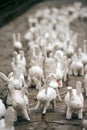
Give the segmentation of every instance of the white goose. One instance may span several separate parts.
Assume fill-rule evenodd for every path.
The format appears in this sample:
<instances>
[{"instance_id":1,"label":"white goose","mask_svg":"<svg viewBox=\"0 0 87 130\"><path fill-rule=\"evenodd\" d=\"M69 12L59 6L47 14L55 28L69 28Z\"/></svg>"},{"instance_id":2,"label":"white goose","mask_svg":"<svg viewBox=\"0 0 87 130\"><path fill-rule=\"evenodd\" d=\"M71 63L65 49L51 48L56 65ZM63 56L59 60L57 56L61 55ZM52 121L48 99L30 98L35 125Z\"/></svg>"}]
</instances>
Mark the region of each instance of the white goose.
<instances>
[{"instance_id":1,"label":"white goose","mask_svg":"<svg viewBox=\"0 0 87 130\"><path fill-rule=\"evenodd\" d=\"M57 94L55 89L51 87L46 87L48 86L44 84L43 88L41 85L41 82L37 79L35 78L37 77L33 77L33 81L34 80L36 84L38 89L39 89L39 91L37 95L37 99L38 101L35 107L30 109L33 110L37 110L40 105L43 104L43 112L41 113L45 114L48 107L51 102L54 109L55 103L55 99L56 101Z\"/></svg>"},{"instance_id":2,"label":"white goose","mask_svg":"<svg viewBox=\"0 0 87 130\"><path fill-rule=\"evenodd\" d=\"M20 89L15 89L14 86L13 82L9 80L7 76L6 76L2 73L0 71L0 77L4 79L8 84L8 88L10 95L10 100L11 104L18 114L21 112L22 112L22 113L27 120L30 121L29 112L29 100L28 100L26 87L24 87Z\"/></svg>"},{"instance_id":3,"label":"white goose","mask_svg":"<svg viewBox=\"0 0 87 130\"><path fill-rule=\"evenodd\" d=\"M5 115L5 119L1 119L0 122L0 130L15 130L14 125L13 127L14 121L16 121L17 120L15 110L11 107L9 107L6 111Z\"/></svg>"},{"instance_id":4,"label":"white goose","mask_svg":"<svg viewBox=\"0 0 87 130\"><path fill-rule=\"evenodd\" d=\"M68 91L66 95L65 94L65 99L64 100L67 108L66 113L66 117L67 119L71 119L72 117L73 112L76 111L79 119L82 119L83 117L83 112L84 100L81 90L81 82L79 81L77 81L76 85L76 89L72 89L72 87L68 87Z\"/></svg>"},{"instance_id":5,"label":"white goose","mask_svg":"<svg viewBox=\"0 0 87 130\"><path fill-rule=\"evenodd\" d=\"M0 98L0 118L1 118L5 115L6 109L4 104L2 100Z\"/></svg>"}]
</instances>

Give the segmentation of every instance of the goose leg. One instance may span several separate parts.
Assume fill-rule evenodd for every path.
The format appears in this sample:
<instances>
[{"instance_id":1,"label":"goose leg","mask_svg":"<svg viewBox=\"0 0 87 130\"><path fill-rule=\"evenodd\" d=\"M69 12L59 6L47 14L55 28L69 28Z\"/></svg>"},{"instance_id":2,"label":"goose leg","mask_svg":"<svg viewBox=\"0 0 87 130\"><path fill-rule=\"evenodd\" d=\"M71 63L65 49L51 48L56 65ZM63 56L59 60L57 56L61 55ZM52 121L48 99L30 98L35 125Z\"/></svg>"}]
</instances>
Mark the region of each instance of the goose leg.
<instances>
[{"instance_id":1,"label":"goose leg","mask_svg":"<svg viewBox=\"0 0 87 130\"><path fill-rule=\"evenodd\" d=\"M74 68L74 75L77 76L78 76L78 73L76 68Z\"/></svg>"},{"instance_id":2,"label":"goose leg","mask_svg":"<svg viewBox=\"0 0 87 130\"><path fill-rule=\"evenodd\" d=\"M82 115L83 109L81 108L78 112L78 118L81 119L83 118L83 113Z\"/></svg>"},{"instance_id":3,"label":"goose leg","mask_svg":"<svg viewBox=\"0 0 87 130\"><path fill-rule=\"evenodd\" d=\"M67 107L66 115L66 119L71 119L72 115L71 108L69 107Z\"/></svg>"},{"instance_id":4,"label":"goose leg","mask_svg":"<svg viewBox=\"0 0 87 130\"><path fill-rule=\"evenodd\" d=\"M52 107L54 110L56 108L56 104L55 100L53 101L51 101Z\"/></svg>"},{"instance_id":5,"label":"goose leg","mask_svg":"<svg viewBox=\"0 0 87 130\"><path fill-rule=\"evenodd\" d=\"M30 121L30 116L29 118L28 112L26 107L24 107L23 110L24 117L29 121Z\"/></svg>"},{"instance_id":6,"label":"goose leg","mask_svg":"<svg viewBox=\"0 0 87 130\"><path fill-rule=\"evenodd\" d=\"M44 106L43 112L41 113L45 114L47 109L49 105L49 102L47 102Z\"/></svg>"},{"instance_id":7,"label":"goose leg","mask_svg":"<svg viewBox=\"0 0 87 130\"><path fill-rule=\"evenodd\" d=\"M62 102L62 98L60 96L58 88L56 90L57 96L60 102L61 100Z\"/></svg>"},{"instance_id":8,"label":"goose leg","mask_svg":"<svg viewBox=\"0 0 87 130\"><path fill-rule=\"evenodd\" d=\"M42 102L38 101L35 107L35 109L36 111L39 107L41 103Z\"/></svg>"},{"instance_id":9,"label":"goose leg","mask_svg":"<svg viewBox=\"0 0 87 130\"><path fill-rule=\"evenodd\" d=\"M27 108L28 115L30 115L30 109L28 105Z\"/></svg>"},{"instance_id":10,"label":"goose leg","mask_svg":"<svg viewBox=\"0 0 87 130\"><path fill-rule=\"evenodd\" d=\"M83 67L80 73L81 76L84 76L84 69Z\"/></svg>"}]
</instances>

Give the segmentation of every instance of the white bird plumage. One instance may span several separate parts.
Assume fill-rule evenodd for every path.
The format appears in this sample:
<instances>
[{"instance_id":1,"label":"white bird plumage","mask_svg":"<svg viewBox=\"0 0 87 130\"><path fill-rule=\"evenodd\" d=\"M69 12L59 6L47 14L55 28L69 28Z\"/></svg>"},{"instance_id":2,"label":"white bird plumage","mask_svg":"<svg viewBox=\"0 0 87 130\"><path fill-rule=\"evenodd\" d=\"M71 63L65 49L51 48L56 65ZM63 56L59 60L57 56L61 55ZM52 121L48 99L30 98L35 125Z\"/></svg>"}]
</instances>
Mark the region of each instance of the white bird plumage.
<instances>
[{"instance_id":1,"label":"white bird plumage","mask_svg":"<svg viewBox=\"0 0 87 130\"><path fill-rule=\"evenodd\" d=\"M33 109L36 110L37 110L41 103L42 105L43 103L43 109L42 113L45 114L50 103L52 103L53 108L53 110L55 106L55 102L57 95L56 90L54 88L48 87L45 83L43 87L41 87L41 83L38 79L37 80L34 76L33 79L38 87L39 89L39 91L37 95L37 100L38 100L36 105ZM32 109L31 109L31 110L32 110Z\"/></svg>"},{"instance_id":2,"label":"white bird plumage","mask_svg":"<svg viewBox=\"0 0 87 130\"><path fill-rule=\"evenodd\" d=\"M66 119L71 119L72 117L72 112L75 111L77 112L79 120L80 119L84 118L83 117L83 112L84 100L81 90L81 83L82 82L78 81L77 80L76 89L72 89L72 87L68 87L68 91L66 95L65 94L65 99L64 100L67 108L66 113Z\"/></svg>"},{"instance_id":3,"label":"white bird plumage","mask_svg":"<svg viewBox=\"0 0 87 130\"><path fill-rule=\"evenodd\" d=\"M14 88L14 86L13 82L9 80L7 76L6 76L2 73L0 71L0 77L2 77L6 82L7 80L8 85L8 89L10 94L10 102L13 107L15 110L16 111L20 112L18 113L18 115L21 111L22 113L27 120L30 121L30 120L29 113L30 115L29 110L29 101L27 95L27 90L25 89L27 89L25 85L23 88L19 89L19 90Z\"/></svg>"},{"instance_id":4,"label":"white bird plumage","mask_svg":"<svg viewBox=\"0 0 87 130\"><path fill-rule=\"evenodd\" d=\"M0 100L0 118L3 117L4 117L6 110L6 108L1 98Z\"/></svg>"},{"instance_id":5,"label":"white bird plumage","mask_svg":"<svg viewBox=\"0 0 87 130\"><path fill-rule=\"evenodd\" d=\"M14 125L14 123L17 119L15 111L12 107L8 107L5 113L5 118L0 120L0 130L15 130Z\"/></svg>"}]
</instances>

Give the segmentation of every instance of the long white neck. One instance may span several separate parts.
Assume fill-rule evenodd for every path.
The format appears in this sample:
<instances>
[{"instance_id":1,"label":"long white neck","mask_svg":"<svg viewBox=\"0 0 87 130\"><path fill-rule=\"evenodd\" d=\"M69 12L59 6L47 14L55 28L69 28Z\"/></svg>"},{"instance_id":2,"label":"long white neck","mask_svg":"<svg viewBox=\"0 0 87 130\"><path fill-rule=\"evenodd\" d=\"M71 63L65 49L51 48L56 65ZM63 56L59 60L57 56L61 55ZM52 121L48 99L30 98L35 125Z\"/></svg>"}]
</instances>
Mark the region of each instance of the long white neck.
<instances>
[{"instance_id":1,"label":"long white neck","mask_svg":"<svg viewBox=\"0 0 87 130\"><path fill-rule=\"evenodd\" d=\"M77 61L77 54L75 52L73 59L76 63Z\"/></svg>"},{"instance_id":2,"label":"long white neck","mask_svg":"<svg viewBox=\"0 0 87 130\"><path fill-rule=\"evenodd\" d=\"M72 87L67 87L69 94L69 99L71 100L72 95L73 97L72 92Z\"/></svg>"},{"instance_id":3,"label":"long white neck","mask_svg":"<svg viewBox=\"0 0 87 130\"><path fill-rule=\"evenodd\" d=\"M6 75L1 72L0 73L0 77L4 79L6 81L7 81L8 84L10 81Z\"/></svg>"}]
</instances>

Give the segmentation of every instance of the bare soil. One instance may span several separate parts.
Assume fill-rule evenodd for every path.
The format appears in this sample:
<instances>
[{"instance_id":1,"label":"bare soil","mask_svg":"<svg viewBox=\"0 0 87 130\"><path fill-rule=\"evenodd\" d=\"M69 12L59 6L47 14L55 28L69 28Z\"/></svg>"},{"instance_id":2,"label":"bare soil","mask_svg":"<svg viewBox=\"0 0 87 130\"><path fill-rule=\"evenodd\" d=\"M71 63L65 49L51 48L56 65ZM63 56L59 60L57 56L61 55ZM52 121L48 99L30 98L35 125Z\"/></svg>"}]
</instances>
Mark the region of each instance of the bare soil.
<instances>
[{"instance_id":1,"label":"bare soil","mask_svg":"<svg viewBox=\"0 0 87 130\"><path fill-rule=\"evenodd\" d=\"M0 29L0 71L8 75L9 72L11 72L11 66L10 64L12 60L13 50L13 44L12 37L12 33L16 33L20 32L22 35L22 42L23 44L26 57L27 59L27 44L23 37L24 35L24 34L28 28L28 24L27 20L28 16L39 8L43 8L47 6L55 6L60 8L61 7L67 5L65 6L72 4L75 0L74 1L62 0L60 1L56 0L52 1L52 0L50 1L46 1L42 3L38 4L34 6L26 12L19 17L12 21L8 24L4 26L4 27ZM42 116L41 113L41 108L36 111L31 111L31 120L30 122L26 122L22 117L20 119L19 117L16 123L15 121L15 129L17 130L21 129L19 130L81 130L82 128L81 120L78 120L77 116L75 114L72 119L68 121L65 117L65 110L66 108L63 100L62 101L62 102L57 101L57 105L55 111L52 110L50 105L45 116ZM80 19L75 21L74 21L71 26L72 29L76 32L78 32L78 46L82 48L83 48L83 40L86 39L87 41L87 21L85 20ZM77 80L80 80L83 84L83 81L84 77L76 77L70 76L68 82L64 83L64 87L59 90L61 95L62 99L64 99L64 97L66 93L66 88L69 84L70 85L74 88ZM6 82L4 82L1 78L0 81L0 97L5 101L7 93ZM30 107L35 106L36 102L35 99L37 94L37 90L33 89L35 88L30 88L29 91ZM87 115L87 98L85 97L84 90L83 86L82 85L82 90L85 98L84 109L83 113L85 118ZM87 1L85 0L84 1L80 1L82 2L84 6L87 5Z\"/></svg>"}]
</instances>

